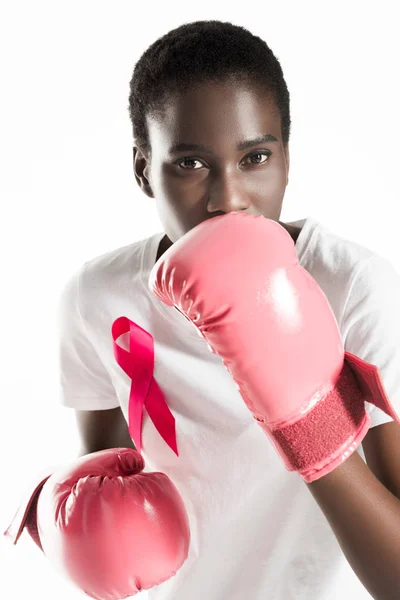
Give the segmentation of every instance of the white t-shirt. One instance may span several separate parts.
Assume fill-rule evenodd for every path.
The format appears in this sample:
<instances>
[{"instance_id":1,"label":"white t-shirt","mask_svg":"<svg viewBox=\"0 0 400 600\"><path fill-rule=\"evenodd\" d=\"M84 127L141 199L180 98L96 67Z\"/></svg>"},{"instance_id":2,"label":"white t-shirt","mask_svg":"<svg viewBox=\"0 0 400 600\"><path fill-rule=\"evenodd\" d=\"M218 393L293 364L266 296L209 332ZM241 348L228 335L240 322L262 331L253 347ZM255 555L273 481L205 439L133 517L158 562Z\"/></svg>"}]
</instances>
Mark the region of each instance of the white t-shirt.
<instances>
[{"instance_id":1,"label":"white t-shirt","mask_svg":"<svg viewBox=\"0 0 400 600\"><path fill-rule=\"evenodd\" d=\"M170 477L182 495L190 520L191 542L189 557L176 576L150 591L151 600L328 600L354 597L358 600L371 598L349 565L325 517L300 476L286 470L280 457L245 405L236 386L219 357L212 353L193 325L173 307L168 307L155 298L148 288L148 280L163 233L157 233L151 237L107 253L87 262L70 279L62 295L60 306L62 404L72 408L86 410L110 409L120 406L127 421L130 380L114 360L111 327L116 318L124 315L151 333L154 338L155 360L154 375L175 418L179 458L165 443L144 410L142 437L146 470L162 471ZM379 367L389 398L400 414L400 277L389 261L359 245L335 235L311 217L291 224L302 227L295 247L301 264L316 280L328 299L338 322L346 350ZM373 426L392 420L384 412L367 403ZM357 451L364 458L361 446Z\"/></svg>"}]
</instances>

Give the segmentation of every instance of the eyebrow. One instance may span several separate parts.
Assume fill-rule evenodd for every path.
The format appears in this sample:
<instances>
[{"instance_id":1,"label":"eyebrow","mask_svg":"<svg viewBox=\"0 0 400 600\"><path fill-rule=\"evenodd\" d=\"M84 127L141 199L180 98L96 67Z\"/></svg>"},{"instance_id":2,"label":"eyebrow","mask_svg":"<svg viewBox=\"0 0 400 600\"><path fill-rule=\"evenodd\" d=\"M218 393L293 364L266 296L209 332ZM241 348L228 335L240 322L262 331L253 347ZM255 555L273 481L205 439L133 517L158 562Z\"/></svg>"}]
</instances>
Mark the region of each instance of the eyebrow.
<instances>
[{"instance_id":1,"label":"eyebrow","mask_svg":"<svg viewBox=\"0 0 400 600\"><path fill-rule=\"evenodd\" d=\"M197 151L211 154L215 154L212 148L200 144L188 143L178 143L169 148L169 154L184 151ZM243 141L238 144L236 148L239 151L264 143L277 142L278 140L276 137L270 134L266 134L256 138L248 140Z\"/></svg>"}]
</instances>

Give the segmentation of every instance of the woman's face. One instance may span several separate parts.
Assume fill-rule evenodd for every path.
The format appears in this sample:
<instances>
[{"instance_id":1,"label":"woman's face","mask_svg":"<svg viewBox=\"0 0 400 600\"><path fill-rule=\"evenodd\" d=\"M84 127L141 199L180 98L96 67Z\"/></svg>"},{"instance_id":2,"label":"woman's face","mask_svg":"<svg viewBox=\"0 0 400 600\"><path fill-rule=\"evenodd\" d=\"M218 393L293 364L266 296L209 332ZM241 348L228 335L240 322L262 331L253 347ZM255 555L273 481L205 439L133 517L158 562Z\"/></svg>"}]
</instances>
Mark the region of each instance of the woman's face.
<instances>
[{"instance_id":1,"label":"woman's face","mask_svg":"<svg viewBox=\"0 0 400 600\"><path fill-rule=\"evenodd\" d=\"M142 190L150 197L155 198L158 211L164 230L171 242L175 242L186 233L204 220L233 211L242 211L254 215L262 215L275 221L279 221L289 170L289 149L283 147L279 114L269 97L262 90L242 84L223 83L213 84L207 83L178 95L165 106L164 114L159 117L148 117L147 121L152 155L147 159L138 148L134 148L134 166L136 179Z\"/></svg>"}]
</instances>

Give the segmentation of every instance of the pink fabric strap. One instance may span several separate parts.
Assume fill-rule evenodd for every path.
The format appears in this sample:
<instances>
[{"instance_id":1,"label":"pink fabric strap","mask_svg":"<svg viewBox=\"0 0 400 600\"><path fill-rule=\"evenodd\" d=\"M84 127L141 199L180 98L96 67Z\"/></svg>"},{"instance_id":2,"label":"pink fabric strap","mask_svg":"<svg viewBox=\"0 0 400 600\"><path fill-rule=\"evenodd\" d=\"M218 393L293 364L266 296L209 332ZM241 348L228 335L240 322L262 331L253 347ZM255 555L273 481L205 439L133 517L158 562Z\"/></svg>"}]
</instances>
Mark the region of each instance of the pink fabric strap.
<instances>
[{"instance_id":1,"label":"pink fabric strap","mask_svg":"<svg viewBox=\"0 0 400 600\"><path fill-rule=\"evenodd\" d=\"M297 470L306 482L313 482L329 463L331 470L345 460L360 444L368 431L371 419L365 409L365 401L371 403L382 410L395 421L399 423L400 419L387 396L378 368L350 353L346 352L343 367L338 380L318 392L318 403L314 398L309 402L310 408L303 416L277 424L272 427L262 419L256 418L273 443L276 449L283 459L287 470Z\"/></svg>"},{"instance_id":2,"label":"pink fabric strap","mask_svg":"<svg viewBox=\"0 0 400 600\"><path fill-rule=\"evenodd\" d=\"M8 538L12 540L13 544L17 543L25 527L33 540L42 551L43 551L37 526L36 509L39 496L44 485L53 473L56 467L54 466L42 470L32 481L24 495L14 516L4 535Z\"/></svg>"},{"instance_id":3,"label":"pink fabric strap","mask_svg":"<svg viewBox=\"0 0 400 600\"><path fill-rule=\"evenodd\" d=\"M118 364L131 380L128 414L129 418L128 429L138 451L142 452L142 435L143 409L145 405L148 414L160 435L177 456L179 456L177 446L175 420L157 383L153 376L154 368L154 341L152 335L126 317L119 317L113 322L112 331L114 356ZM117 344L117 338L129 332L129 352Z\"/></svg>"}]
</instances>

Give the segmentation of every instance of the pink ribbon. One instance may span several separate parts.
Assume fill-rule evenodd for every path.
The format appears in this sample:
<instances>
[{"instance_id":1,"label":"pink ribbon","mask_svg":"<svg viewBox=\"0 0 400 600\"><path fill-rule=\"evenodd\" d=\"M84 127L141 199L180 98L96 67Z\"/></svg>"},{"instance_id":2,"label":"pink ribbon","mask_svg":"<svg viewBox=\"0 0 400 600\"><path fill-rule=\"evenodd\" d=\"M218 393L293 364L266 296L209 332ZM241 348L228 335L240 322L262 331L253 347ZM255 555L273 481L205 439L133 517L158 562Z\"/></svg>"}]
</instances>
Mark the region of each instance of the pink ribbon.
<instances>
[{"instance_id":1,"label":"pink ribbon","mask_svg":"<svg viewBox=\"0 0 400 600\"><path fill-rule=\"evenodd\" d=\"M119 317L113 322L112 331L114 356L118 364L131 380L128 414L129 418L128 429L138 451L142 451L142 435L143 407L146 407L147 412L158 432L172 450L178 455L175 424L175 420L157 383L153 376L154 368L154 341L152 335L126 317ZM129 352L117 344L116 340L123 334L130 332L129 347Z\"/></svg>"}]
</instances>

